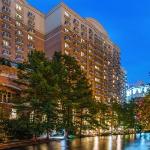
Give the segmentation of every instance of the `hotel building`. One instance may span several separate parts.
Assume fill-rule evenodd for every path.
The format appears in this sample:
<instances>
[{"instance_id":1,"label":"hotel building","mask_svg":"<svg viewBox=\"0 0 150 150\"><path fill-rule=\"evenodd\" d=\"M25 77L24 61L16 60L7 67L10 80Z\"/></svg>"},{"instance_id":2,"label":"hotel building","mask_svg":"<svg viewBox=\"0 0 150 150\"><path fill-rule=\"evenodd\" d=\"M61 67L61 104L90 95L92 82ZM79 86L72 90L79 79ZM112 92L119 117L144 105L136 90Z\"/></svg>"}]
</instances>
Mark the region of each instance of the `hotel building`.
<instances>
[{"instance_id":1,"label":"hotel building","mask_svg":"<svg viewBox=\"0 0 150 150\"><path fill-rule=\"evenodd\" d=\"M0 3L0 44L0 58L3 58L9 60L12 67L1 65L0 68L0 103L7 103L11 102L12 95L16 90L20 90L18 86L9 79L13 78L17 78L16 73L15 64L20 63L27 60L27 56L29 52L36 49L36 50L45 52L47 56L50 60L55 51L59 51L65 54L75 57L80 65L82 70L84 70L92 86L93 95L97 101L105 101L111 99L122 100L123 95L124 81L124 73L121 67L120 62L120 51L118 47L111 41L106 31L99 22L92 18L83 18L75 12L66 6L65 4L61 3L51 10L48 14L44 14L34 8L27 3L26 0L1 0Z\"/></svg>"}]
</instances>

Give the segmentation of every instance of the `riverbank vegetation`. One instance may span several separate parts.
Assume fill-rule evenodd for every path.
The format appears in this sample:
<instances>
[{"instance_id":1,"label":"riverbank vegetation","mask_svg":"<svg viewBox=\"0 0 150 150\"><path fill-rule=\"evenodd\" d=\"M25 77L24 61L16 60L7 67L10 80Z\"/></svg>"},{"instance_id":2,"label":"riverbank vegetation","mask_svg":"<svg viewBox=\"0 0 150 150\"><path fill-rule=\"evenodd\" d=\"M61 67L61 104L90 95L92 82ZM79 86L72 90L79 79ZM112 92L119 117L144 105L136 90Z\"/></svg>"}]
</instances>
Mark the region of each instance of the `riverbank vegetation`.
<instances>
[{"instance_id":1,"label":"riverbank vegetation","mask_svg":"<svg viewBox=\"0 0 150 150\"><path fill-rule=\"evenodd\" d=\"M18 67L18 79L13 81L20 85L22 90L18 91L13 99L13 108L16 112L17 116L12 119L4 116L9 112L3 110L3 107L0 107L0 112L2 112L0 118L1 122L0 126L2 131L9 137L19 139L29 139L34 138L36 141L36 138L43 134L47 134L47 139L54 130L57 131L64 129L66 137L70 135L76 135L81 137L85 135L89 135L107 133L104 131L110 131L110 133L119 133L123 131L132 130L136 130L140 131L146 125L143 123L149 123L149 120L143 120L141 125L141 118L137 115L137 111L141 116L145 114L144 118L149 119L149 114L146 113L148 109L147 106L149 103L149 96L146 97L141 109L138 104L133 102L125 103L112 99L108 101L97 101L93 98L90 84L84 73L81 69L75 58L65 55L56 52L52 59L53 60L48 60L43 53L35 51L30 53L27 63L19 64Z\"/></svg>"}]
</instances>

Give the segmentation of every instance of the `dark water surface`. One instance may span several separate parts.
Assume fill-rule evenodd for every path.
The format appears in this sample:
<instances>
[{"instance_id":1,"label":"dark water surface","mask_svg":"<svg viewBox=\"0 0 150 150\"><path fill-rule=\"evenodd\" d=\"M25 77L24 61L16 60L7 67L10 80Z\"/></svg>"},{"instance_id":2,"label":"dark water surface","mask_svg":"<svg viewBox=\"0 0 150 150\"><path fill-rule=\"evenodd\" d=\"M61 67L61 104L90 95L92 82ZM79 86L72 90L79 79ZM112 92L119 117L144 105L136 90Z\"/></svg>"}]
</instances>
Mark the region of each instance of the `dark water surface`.
<instances>
[{"instance_id":1,"label":"dark water surface","mask_svg":"<svg viewBox=\"0 0 150 150\"><path fill-rule=\"evenodd\" d=\"M141 137L138 133L135 137L135 135L129 135L123 136L119 135L117 136L99 137L90 137L81 139L77 139L66 141L65 140L59 141L53 141L47 144L40 144L36 146L30 146L22 148L12 149L15 150L150 150L150 133L145 133L147 134L142 134L142 136Z\"/></svg>"}]
</instances>

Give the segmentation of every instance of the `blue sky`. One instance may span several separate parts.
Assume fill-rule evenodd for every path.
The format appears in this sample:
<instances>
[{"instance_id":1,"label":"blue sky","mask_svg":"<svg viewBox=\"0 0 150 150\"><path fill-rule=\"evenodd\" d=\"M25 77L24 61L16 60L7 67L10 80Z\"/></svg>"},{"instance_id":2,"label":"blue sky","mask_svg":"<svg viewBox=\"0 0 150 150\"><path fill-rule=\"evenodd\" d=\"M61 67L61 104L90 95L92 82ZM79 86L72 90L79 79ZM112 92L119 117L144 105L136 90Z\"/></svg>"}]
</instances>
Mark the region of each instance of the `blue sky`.
<instances>
[{"instance_id":1,"label":"blue sky","mask_svg":"<svg viewBox=\"0 0 150 150\"><path fill-rule=\"evenodd\" d=\"M150 77L147 75L150 71L150 0L63 0L68 6L79 14L83 17L92 17L98 20L104 27L109 34L110 38L120 47L121 51L121 60L122 66L126 69L127 73L128 81L130 83L134 83L140 80L147 82L150 82ZM58 4L62 0L27 0L30 4L38 9L43 12L46 13L53 7Z\"/></svg>"}]
</instances>

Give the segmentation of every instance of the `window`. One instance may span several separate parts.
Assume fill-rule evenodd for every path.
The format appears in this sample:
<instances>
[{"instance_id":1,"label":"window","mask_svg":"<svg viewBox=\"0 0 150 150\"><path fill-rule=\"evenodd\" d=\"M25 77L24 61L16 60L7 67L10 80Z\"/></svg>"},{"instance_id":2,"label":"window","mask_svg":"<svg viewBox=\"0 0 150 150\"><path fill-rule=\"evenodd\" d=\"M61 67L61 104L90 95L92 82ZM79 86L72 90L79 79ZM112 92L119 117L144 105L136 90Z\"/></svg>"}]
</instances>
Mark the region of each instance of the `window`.
<instances>
[{"instance_id":1,"label":"window","mask_svg":"<svg viewBox=\"0 0 150 150\"><path fill-rule=\"evenodd\" d=\"M2 49L2 54L4 55L8 55L6 56L10 55L10 51L8 49L4 49L3 51Z\"/></svg>"},{"instance_id":2,"label":"window","mask_svg":"<svg viewBox=\"0 0 150 150\"><path fill-rule=\"evenodd\" d=\"M99 67L95 65L95 69L99 70L100 68Z\"/></svg>"},{"instance_id":3,"label":"window","mask_svg":"<svg viewBox=\"0 0 150 150\"><path fill-rule=\"evenodd\" d=\"M65 11L65 16L69 17L70 16L68 12Z\"/></svg>"},{"instance_id":4,"label":"window","mask_svg":"<svg viewBox=\"0 0 150 150\"><path fill-rule=\"evenodd\" d=\"M21 45L23 44L23 39L21 38L16 38L16 44Z\"/></svg>"},{"instance_id":5,"label":"window","mask_svg":"<svg viewBox=\"0 0 150 150\"><path fill-rule=\"evenodd\" d=\"M9 6L10 6L11 1L9 0L2 0L3 3Z\"/></svg>"},{"instance_id":6,"label":"window","mask_svg":"<svg viewBox=\"0 0 150 150\"><path fill-rule=\"evenodd\" d=\"M10 21L10 17L6 15L4 15L3 14L2 19L9 21Z\"/></svg>"},{"instance_id":7,"label":"window","mask_svg":"<svg viewBox=\"0 0 150 150\"><path fill-rule=\"evenodd\" d=\"M10 25L6 24L4 24L3 23L2 28L9 29L10 29Z\"/></svg>"},{"instance_id":8,"label":"window","mask_svg":"<svg viewBox=\"0 0 150 150\"><path fill-rule=\"evenodd\" d=\"M96 78L95 79L96 82L100 82L100 79Z\"/></svg>"},{"instance_id":9,"label":"window","mask_svg":"<svg viewBox=\"0 0 150 150\"><path fill-rule=\"evenodd\" d=\"M22 18L22 16L20 14L16 13L16 18L21 20Z\"/></svg>"},{"instance_id":10,"label":"window","mask_svg":"<svg viewBox=\"0 0 150 150\"><path fill-rule=\"evenodd\" d=\"M3 12L10 13L10 9L8 7L4 6L3 5L2 10Z\"/></svg>"},{"instance_id":11,"label":"window","mask_svg":"<svg viewBox=\"0 0 150 150\"><path fill-rule=\"evenodd\" d=\"M93 51L89 50L89 54L90 53Z\"/></svg>"},{"instance_id":12,"label":"window","mask_svg":"<svg viewBox=\"0 0 150 150\"><path fill-rule=\"evenodd\" d=\"M9 47L8 46L10 45L9 41L3 40L3 46Z\"/></svg>"},{"instance_id":13,"label":"window","mask_svg":"<svg viewBox=\"0 0 150 150\"><path fill-rule=\"evenodd\" d=\"M18 35L23 35L23 32L19 30L15 33Z\"/></svg>"},{"instance_id":14,"label":"window","mask_svg":"<svg viewBox=\"0 0 150 150\"><path fill-rule=\"evenodd\" d=\"M12 94L10 92L4 91L0 91L0 102L5 103L9 103L10 102L12 98Z\"/></svg>"},{"instance_id":15,"label":"window","mask_svg":"<svg viewBox=\"0 0 150 150\"><path fill-rule=\"evenodd\" d=\"M10 38L11 36L9 32L2 32L2 36L5 37Z\"/></svg>"},{"instance_id":16,"label":"window","mask_svg":"<svg viewBox=\"0 0 150 150\"><path fill-rule=\"evenodd\" d=\"M82 43L86 41L85 40L81 38L81 41Z\"/></svg>"},{"instance_id":17,"label":"window","mask_svg":"<svg viewBox=\"0 0 150 150\"><path fill-rule=\"evenodd\" d=\"M23 59L23 55L21 54L16 54L16 59L18 60L22 60Z\"/></svg>"},{"instance_id":18,"label":"window","mask_svg":"<svg viewBox=\"0 0 150 150\"><path fill-rule=\"evenodd\" d=\"M21 26L21 23L17 21L16 22L16 26Z\"/></svg>"},{"instance_id":19,"label":"window","mask_svg":"<svg viewBox=\"0 0 150 150\"><path fill-rule=\"evenodd\" d=\"M22 7L18 4L16 4L16 10L22 11Z\"/></svg>"},{"instance_id":20,"label":"window","mask_svg":"<svg viewBox=\"0 0 150 150\"><path fill-rule=\"evenodd\" d=\"M83 57L85 55L84 52L81 52L81 56Z\"/></svg>"},{"instance_id":21,"label":"window","mask_svg":"<svg viewBox=\"0 0 150 150\"><path fill-rule=\"evenodd\" d=\"M21 46L17 45L16 46L16 51L23 51L23 48Z\"/></svg>"},{"instance_id":22,"label":"window","mask_svg":"<svg viewBox=\"0 0 150 150\"><path fill-rule=\"evenodd\" d=\"M28 17L32 17L34 20L35 16L32 12L28 12Z\"/></svg>"},{"instance_id":23,"label":"window","mask_svg":"<svg viewBox=\"0 0 150 150\"><path fill-rule=\"evenodd\" d=\"M65 48L69 48L69 46L66 42L65 44Z\"/></svg>"},{"instance_id":24,"label":"window","mask_svg":"<svg viewBox=\"0 0 150 150\"><path fill-rule=\"evenodd\" d=\"M96 100L100 100L100 97L96 96L95 97Z\"/></svg>"},{"instance_id":25,"label":"window","mask_svg":"<svg viewBox=\"0 0 150 150\"><path fill-rule=\"evenodd\" d=\"M28 40L33 40L33 36L29 35L28 36Z\"/></svg>"},{"instance_id":26,"label":"window","mask_svg":"<svg viewBox=\"0 0 150 150\"><path fill-rule=\"evenodd\" d=\"M17 117L17 113L16 109L12 109L10 117L10 119L16 119Z\"/></svg>"},{"instance_id":27,"label":"window","mask_svg":"<svg viewBox=\"0 0 150 150\"><path fill-rule=\"evenodd\" d=\"M81 70L84 70L85 68L82 64L81 66Z\"/></svg>"},{"instance_id":28,"label":"window","mask_svg":"<svg viewBox=\"0 0 150 150\"><path fill-rule=\"evenodd\" d=\"M69 52L65 50L65 54L68 55L69 55Z\"/></svg>"},{"instance_id":29,"label":"window","mask_svg":"<svg viewBox=\"0 0 150 150\"><path fill-rule=\"evenodd\" d=\"M65 28L65 32L69 32L69 30Z\"/></svg>"}]
</instances>

